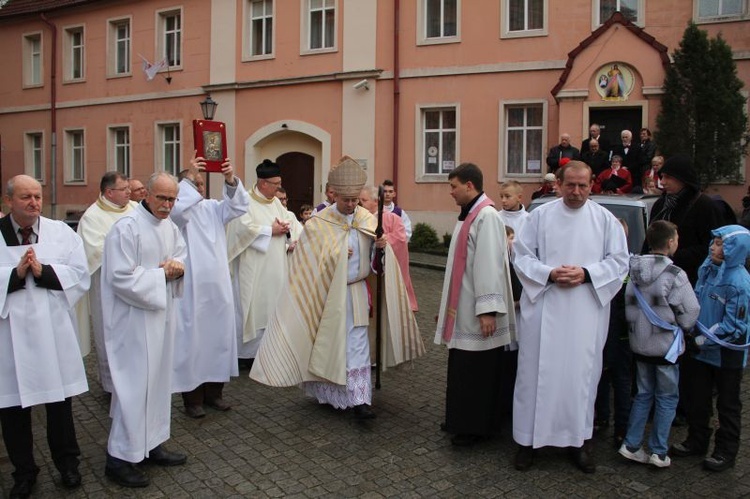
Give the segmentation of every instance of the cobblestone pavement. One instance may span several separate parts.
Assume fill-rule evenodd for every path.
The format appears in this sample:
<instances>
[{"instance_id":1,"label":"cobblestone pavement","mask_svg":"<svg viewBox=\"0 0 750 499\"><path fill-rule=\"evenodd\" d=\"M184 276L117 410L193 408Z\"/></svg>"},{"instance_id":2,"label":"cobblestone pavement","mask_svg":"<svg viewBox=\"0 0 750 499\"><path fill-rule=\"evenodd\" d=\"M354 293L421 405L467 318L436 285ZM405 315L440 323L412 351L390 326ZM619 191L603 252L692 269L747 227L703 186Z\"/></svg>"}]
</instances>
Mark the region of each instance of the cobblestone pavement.
<instances>
[{"instance_id":1,"label":"cobblestone pavement","mask_svg":"<svg viewBox=\"0 0 750 499\"><path fill-rule=\"evenodd\" d=\"M750 418L744 410L744 436L736 468L718 475L701 470L699 458L674 459L671 469L661 470L624 461L613 449L611 431L600 437L596 449L598 468L594 475L584 475L571 464L564 449L546 449L537 454L535 466L527 472L516 472L512 465L515 449L509 428L500 436L471 448L452 448L449 437L438 429L443 417L447 353L431 341L442 281L441 271L414 267L412 273L420 305L418 317L428 354L414 363L383 373L382 389L374 394L375 421L355 422L351 413L320 406L305 398L298 389L271 389L249 380L246 370L225 389L225 397L234 407L227 413L210 412L203 420L190 420L183 414L179 397L173 396L172 435L167 448L189 454L187 465L173 468L148 467L151 487L137 490L122 489L104 478L104 462L109 425L108 408L97 380L93 354L86 359L91 391L73 400L82 458L83 487L71 492L64 490L49 455L44 432L44 409L34 408L35 454L41 468L34 497L170 497L369 497L613 497L750 497L750 447L747 436ZM10 463L3 447L0 451L0 489L6 498L12 484ZM672 442L685 437L684 427L672 433ZM745 382L742 395L747 407L748 389Z\"/></svg>"}]
</instances>

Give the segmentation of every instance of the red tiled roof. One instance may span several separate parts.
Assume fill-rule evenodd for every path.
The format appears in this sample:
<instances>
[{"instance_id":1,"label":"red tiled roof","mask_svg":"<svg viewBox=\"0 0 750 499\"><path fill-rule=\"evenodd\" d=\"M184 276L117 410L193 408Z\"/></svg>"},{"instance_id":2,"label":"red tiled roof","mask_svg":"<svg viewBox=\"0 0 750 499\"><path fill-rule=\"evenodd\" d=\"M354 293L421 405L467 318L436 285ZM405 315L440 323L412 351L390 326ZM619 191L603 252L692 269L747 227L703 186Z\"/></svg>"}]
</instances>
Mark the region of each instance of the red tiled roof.
<instances>
[{"instance_id":1,"label":"red tiled roof","mask_svg":"<svg viewBox=\"0 0 750 499\"><path fill-rule=\"evenodd\" d=\"M0 18L8 18L39 13L43 12L47 12L64 8L93 3L101 0L11 0L0 9Z\"/></svg>"},{"instance_id":2,"label":"red tiled roof","mask_svg":"<svg viewBox=\"0 0 750 499\"><path fill-rule=\"evenodd\" d=\"M670 61L667 47L659 42L652 36L646 33L644 29L639 27L623 16L621 12L617 11L604 23L574 49L568 55L568 59L564 70L560 77L558 82L552 90L551 93L556 100L559 91L563 88L572 69L575 58L584 50L590 46L593 42L611 28L615 24L620 24L636 36L652 47L658 52L662 62L662 65L666 68L670 65Z\"/></svg>"}]
</instances>

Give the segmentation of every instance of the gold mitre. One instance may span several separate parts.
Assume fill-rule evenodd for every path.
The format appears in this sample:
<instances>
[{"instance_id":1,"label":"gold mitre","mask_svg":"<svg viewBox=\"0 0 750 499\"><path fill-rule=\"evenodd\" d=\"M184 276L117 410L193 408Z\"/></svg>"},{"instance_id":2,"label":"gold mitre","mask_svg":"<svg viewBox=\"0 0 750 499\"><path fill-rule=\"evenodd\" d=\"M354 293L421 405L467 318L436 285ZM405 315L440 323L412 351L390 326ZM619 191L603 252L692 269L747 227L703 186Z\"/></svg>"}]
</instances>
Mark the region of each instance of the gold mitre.
<instances>
[{"instance_id":1,"label":"gold mitre","mask_svg":"<svg viewBox=\"0 0 750 499\"><path fill-rule=\"evenodd\" d=\"M333 188L337 195L344 197L358 197L367 180L367 175L363 168L353 159L349 156L345 156L340 159L338 163L329 173L328 182L329 186Z\"/></svg>"}]
</instances>

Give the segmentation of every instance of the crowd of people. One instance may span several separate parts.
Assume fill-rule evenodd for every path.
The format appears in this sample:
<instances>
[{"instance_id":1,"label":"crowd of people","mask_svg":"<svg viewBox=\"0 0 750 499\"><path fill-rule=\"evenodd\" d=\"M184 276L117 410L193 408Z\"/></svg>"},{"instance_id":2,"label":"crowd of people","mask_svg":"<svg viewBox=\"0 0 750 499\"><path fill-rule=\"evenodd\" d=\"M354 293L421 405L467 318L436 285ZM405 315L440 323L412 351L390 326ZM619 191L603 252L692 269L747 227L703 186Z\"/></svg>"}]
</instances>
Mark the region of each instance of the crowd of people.
<instances>
[{"instance_id":1,"label":"crowd of people","mask_svg":"<svg viewBox=\"0 0 750 499\"><path fill-rule=\"evenodd\" d=\"M357 420L372 420L372 367L387 369L417 358L426 351L413 313L419 309L409 275L410 217L396 203L394 182L383 181L383 213L378 213L377 191L358 162L344 156L330 172L322 205L301 207L299 218L287 209L281 166L267 159L256 167L257 182L246 190L228 158L222 165L222 199L205 198L205 159L196 156L177 178L163 172L152 175L145 184L112 171L101 177L99 198L82 215L77 234L63 223L42 217L42 185L22 174L9 180L4 197L10 213L0 219L3 315L0 324L0 417L5 445L14 468L12 497L29 497L39 471L32 453L31 407L45 404L50 452L65 488L82 484L71 399L89 389L82 362L93 340L101 386L111 397L105 476L124 487L144 487L151 483L142 462L168 467L184 464L188 457L165 448L170 435L171 394L181 393L186 417L204 418L207 408L222 412L232 409L223 396L224 385L245 368L253 380L272 386L300 386L308 397L339 409L350 409ZM718 472L734 465L740 443L740 382L747 355L750 279L744 265L750 250L750 231L737 224L722 224L715 202L702 193L689 158L677 155L665 161L648 144L651 132L641 130L642 144L630 146L631 135L623 132L623 149L603 160L603 140L595 124L580 153L565 133L547 158L551 172L542 189L559 197L528 213L522 204L523 188L511 180L500 185L498 206L484 190L483 173L477 165L463 162L448 175L451 196L461 210L451 238L434 341L448 349L445 419L441 426L455 446L471 446L498 433L505 419L512 418L516 470L531 468L538 448L567 447L575 464L586 473L595 472L592 434L609 423L609 397L603 385L611 383L615 391L615 446L626 459L667 468L671 456L703 455L705 468ZM642 254L629 256L624 223L588 197L591 192L626 192L635 177L664 191L654 206ZM669 427L680 409L689 423L688 440L668 447ZM720 426L712 453L708 454L713 386L717 388ZM651 405L655 406L648 452L641 445ZM633 374L638 392L631 404ZM373 314L382 327L373 331ZM642 158L652 154L650 170Z\"/></svg>"}]
</instances>

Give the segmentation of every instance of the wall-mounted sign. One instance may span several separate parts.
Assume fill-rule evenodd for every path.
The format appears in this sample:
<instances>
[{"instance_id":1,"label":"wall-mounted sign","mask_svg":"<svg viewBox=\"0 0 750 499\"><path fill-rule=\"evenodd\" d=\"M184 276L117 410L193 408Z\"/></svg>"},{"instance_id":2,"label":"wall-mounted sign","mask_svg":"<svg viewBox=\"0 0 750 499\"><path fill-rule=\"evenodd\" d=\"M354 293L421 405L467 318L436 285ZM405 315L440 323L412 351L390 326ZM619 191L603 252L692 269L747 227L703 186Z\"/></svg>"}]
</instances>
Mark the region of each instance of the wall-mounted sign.
<instances>
[{"instance_id":1,"label":"wall-mounted sign","mask_svg":"<svg viewBox=\"0 0 750 499\"><path fill-rule=\"evenodd\" d=\"M622 101L627 100L634 87L635 81L635 76L632 68L627 64L620 62L613 62L602 66L595 74L595 85L598 92L603 99L609 101Z\"/></svg>"}]
</instances>

